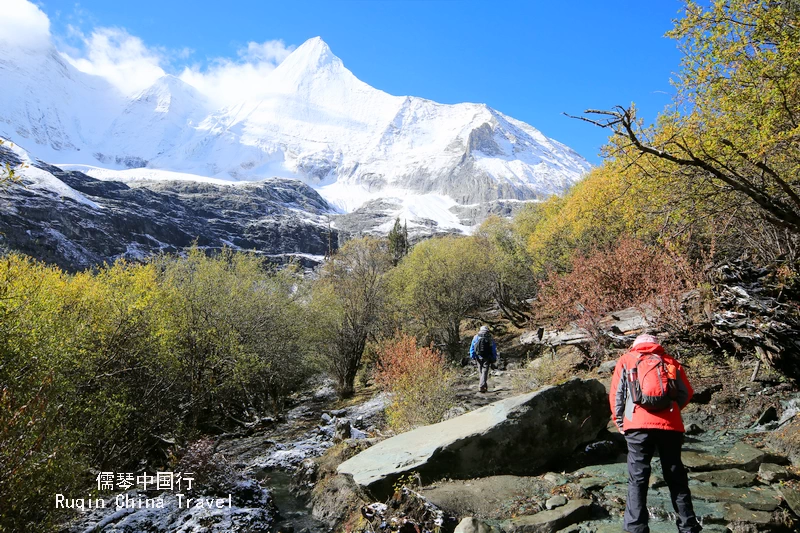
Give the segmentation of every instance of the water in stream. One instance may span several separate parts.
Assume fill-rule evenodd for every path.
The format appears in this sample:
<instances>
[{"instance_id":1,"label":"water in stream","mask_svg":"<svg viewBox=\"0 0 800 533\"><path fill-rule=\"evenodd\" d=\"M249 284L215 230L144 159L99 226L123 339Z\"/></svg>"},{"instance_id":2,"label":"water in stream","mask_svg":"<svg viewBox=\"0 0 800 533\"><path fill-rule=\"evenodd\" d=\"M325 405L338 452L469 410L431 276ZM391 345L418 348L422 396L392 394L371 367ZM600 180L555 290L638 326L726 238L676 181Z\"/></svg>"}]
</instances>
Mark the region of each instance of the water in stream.
<instances>
[{"instance_id":1,"label":"water in stream","mask_svg":"<svg viewBox=\"0 0 800 533\"><path fill-rule=\"evenodd\" d=\"M286 471L275 470L268 473L264 483L272 489L273 501L279 512L279 518L277 522L275 531L282 533L299 533L303 532L320 533L327 532L329 528L322 522L313 517L307 500L296 496L290 490L292 475Z\"/></svg>"}]
</instances>

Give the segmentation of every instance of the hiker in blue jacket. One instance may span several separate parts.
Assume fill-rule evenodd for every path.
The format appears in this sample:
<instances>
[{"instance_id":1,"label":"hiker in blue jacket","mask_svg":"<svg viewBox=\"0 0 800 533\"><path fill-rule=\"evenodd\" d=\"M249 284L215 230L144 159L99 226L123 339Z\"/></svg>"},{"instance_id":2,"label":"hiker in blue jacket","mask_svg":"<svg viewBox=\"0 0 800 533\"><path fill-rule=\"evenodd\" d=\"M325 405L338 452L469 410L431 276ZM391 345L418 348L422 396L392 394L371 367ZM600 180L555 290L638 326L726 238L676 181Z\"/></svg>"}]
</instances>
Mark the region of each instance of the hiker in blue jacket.
<instances>
[{"instance_id":1,"label":"hiker in blue jacket","mask_svg":"<svg viewBox=\"0 0 800 533\"><path fill-rule=\"evenodd\" d=\"M480 380L479 387L479 391L484 394L488 389L488 377L490 368L497 360L497 349L488 327L484 325L480 329L477 335L473 338L470 348L470 358L478 362L479 370Z\"/></svg>"}]
</instances>

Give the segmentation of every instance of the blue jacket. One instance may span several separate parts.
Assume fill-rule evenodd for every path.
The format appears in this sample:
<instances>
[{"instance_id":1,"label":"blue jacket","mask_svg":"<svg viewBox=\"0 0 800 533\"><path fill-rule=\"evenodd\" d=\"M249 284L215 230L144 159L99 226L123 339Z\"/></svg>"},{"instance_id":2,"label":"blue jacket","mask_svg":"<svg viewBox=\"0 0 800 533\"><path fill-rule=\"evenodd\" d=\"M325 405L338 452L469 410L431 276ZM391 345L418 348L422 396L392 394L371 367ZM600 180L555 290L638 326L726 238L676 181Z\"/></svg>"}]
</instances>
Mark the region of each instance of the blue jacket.
<instances>
[{"instance_id":1,"label":"blue jacket","mask_svg":"<svg viewBox=\"0 0 800 533\"><path fill-rule=\"evenodd\" d=\"M469 352L470 354L470 359L477 360L476 348L479 339L481 335L477 334L473 339L471 343ZM497 354L496 343L492 337L491 342L492 354L490 360L491 363L495 363L497 359Z\"/></svg>"}]
</instances>

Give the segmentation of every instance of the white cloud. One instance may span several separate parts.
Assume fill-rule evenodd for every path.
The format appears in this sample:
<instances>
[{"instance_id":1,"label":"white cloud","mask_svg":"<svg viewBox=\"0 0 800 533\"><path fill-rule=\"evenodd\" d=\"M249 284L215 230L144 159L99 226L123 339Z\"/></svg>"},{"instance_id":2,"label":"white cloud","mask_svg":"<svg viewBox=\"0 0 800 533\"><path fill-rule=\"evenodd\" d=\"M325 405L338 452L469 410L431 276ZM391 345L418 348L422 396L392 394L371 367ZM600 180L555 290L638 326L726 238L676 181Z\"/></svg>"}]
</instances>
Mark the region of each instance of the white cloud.
<instances>
[{"instance_id":1,"label":"white cloud","mask_svg":"<svg viewBox=\"0 0 800 533\"><path fill-rule=\"evenodd\" d=\"M179 77L207 96L211 102L222 107L239 101L257 98L267 92L266 77L294 50L293 46L287 47L282 40L272 40L261 43L252 42L238 51L238 60L219 58L212 60L207 68L203 69L197 65L185 68Z\"/></svg>"},{"instance_id":2,"label":"white cloud","mask_svg":"<svg viewBox=\"0 0 800 533\"><path fill-rule=\"evenodd\" d=\"M131 35L121 28L96 28L88 38L82 37L85 47L81 58L63 54L75 67L84 72L104 77L125 94L133 95L148 87L166 73L161 66L165 61L164 54L157 50L146 46L140 38Z\"/></svg>"},{"instance_id":3,"label":"white cloud","mask_svg":"<svg viewBox=\"0 0 800 533\"><path fill-rule=\"evenodd\" d=\"M257 98L267 92L266 77L295 49L280 40L269 40L261 43L251 42L237 51L237 58L220 57L209 60L205 65L177 66L185 63L194 51L190 48L170 51L157 47L149 46L140 39L121 28L95 27L88 35L72 24L66 26L66 36L55 36L62 56L80 71L103 77L125 94L131 96L147 88L167 72L180 72L179 77L205 95L212 104L219 106L229 105L239 101ZM0 41L8 40L27 48L51 46L50 19L38 6L27 0L0 0L3 9L0 18Z\"/></svg>"},{"instance_id":4,"label":"white cloud","mask_svg":"<svg viewBox=\"0 0 800 533\"><path fill-rule=\"evenodd\" d=\"M50 21L46 14L37 6L26 0L3 0L2 13L0 17L0 41L7 41L21 47L35 49L44 48L50 45Z\"/></svg>"}]
</instances>

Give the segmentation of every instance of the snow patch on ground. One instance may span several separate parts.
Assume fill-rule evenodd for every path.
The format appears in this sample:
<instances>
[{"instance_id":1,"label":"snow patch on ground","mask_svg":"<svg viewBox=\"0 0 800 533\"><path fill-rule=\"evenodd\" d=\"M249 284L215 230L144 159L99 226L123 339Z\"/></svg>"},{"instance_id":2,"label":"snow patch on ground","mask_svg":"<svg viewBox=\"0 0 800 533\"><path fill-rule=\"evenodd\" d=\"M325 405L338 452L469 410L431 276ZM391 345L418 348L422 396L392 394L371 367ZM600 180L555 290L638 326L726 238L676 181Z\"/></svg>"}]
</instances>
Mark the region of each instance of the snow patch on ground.
<instances>
[{"instance_id":1,"label":"snow patch on ground","mask_svg":"<svg viewBox=\"0 0 800 533\"><path fill-rule=\"evenodd\" d=\"M362 206L369 201L384 200L387 204L396 206L386 210L391 220L375 228L378 232L387 233L393 228L396 218L408 222L409 228L426 226L425 221L434 221L440 229L453 230L469 234L473 227L464 224L450 208L460 204L448 196L434 193L420 194L411 190L398 188L386 188L371 191L359 184L351 184L339 181L316 189L329 204L342 212L349 213Z\"/></svg>"},{"instance_id":2,"label":"snow patch on ground","mask_svg":"<svg viewBox=\"0 0 800 533\"><path fill-rule=\"evenodd\" d=\"M159 169L147 168L119 169L105 168L83 164L55 164L66 171L76 171L81 172L93 178L104 181L118 181L126 183L131 183L151 181L184 181L210 183L217 185L237 185L257 183L264 180L251 180L233 181L229 179L222 179L204 176L196 174Z\"/></svg>"}]
</instances>

